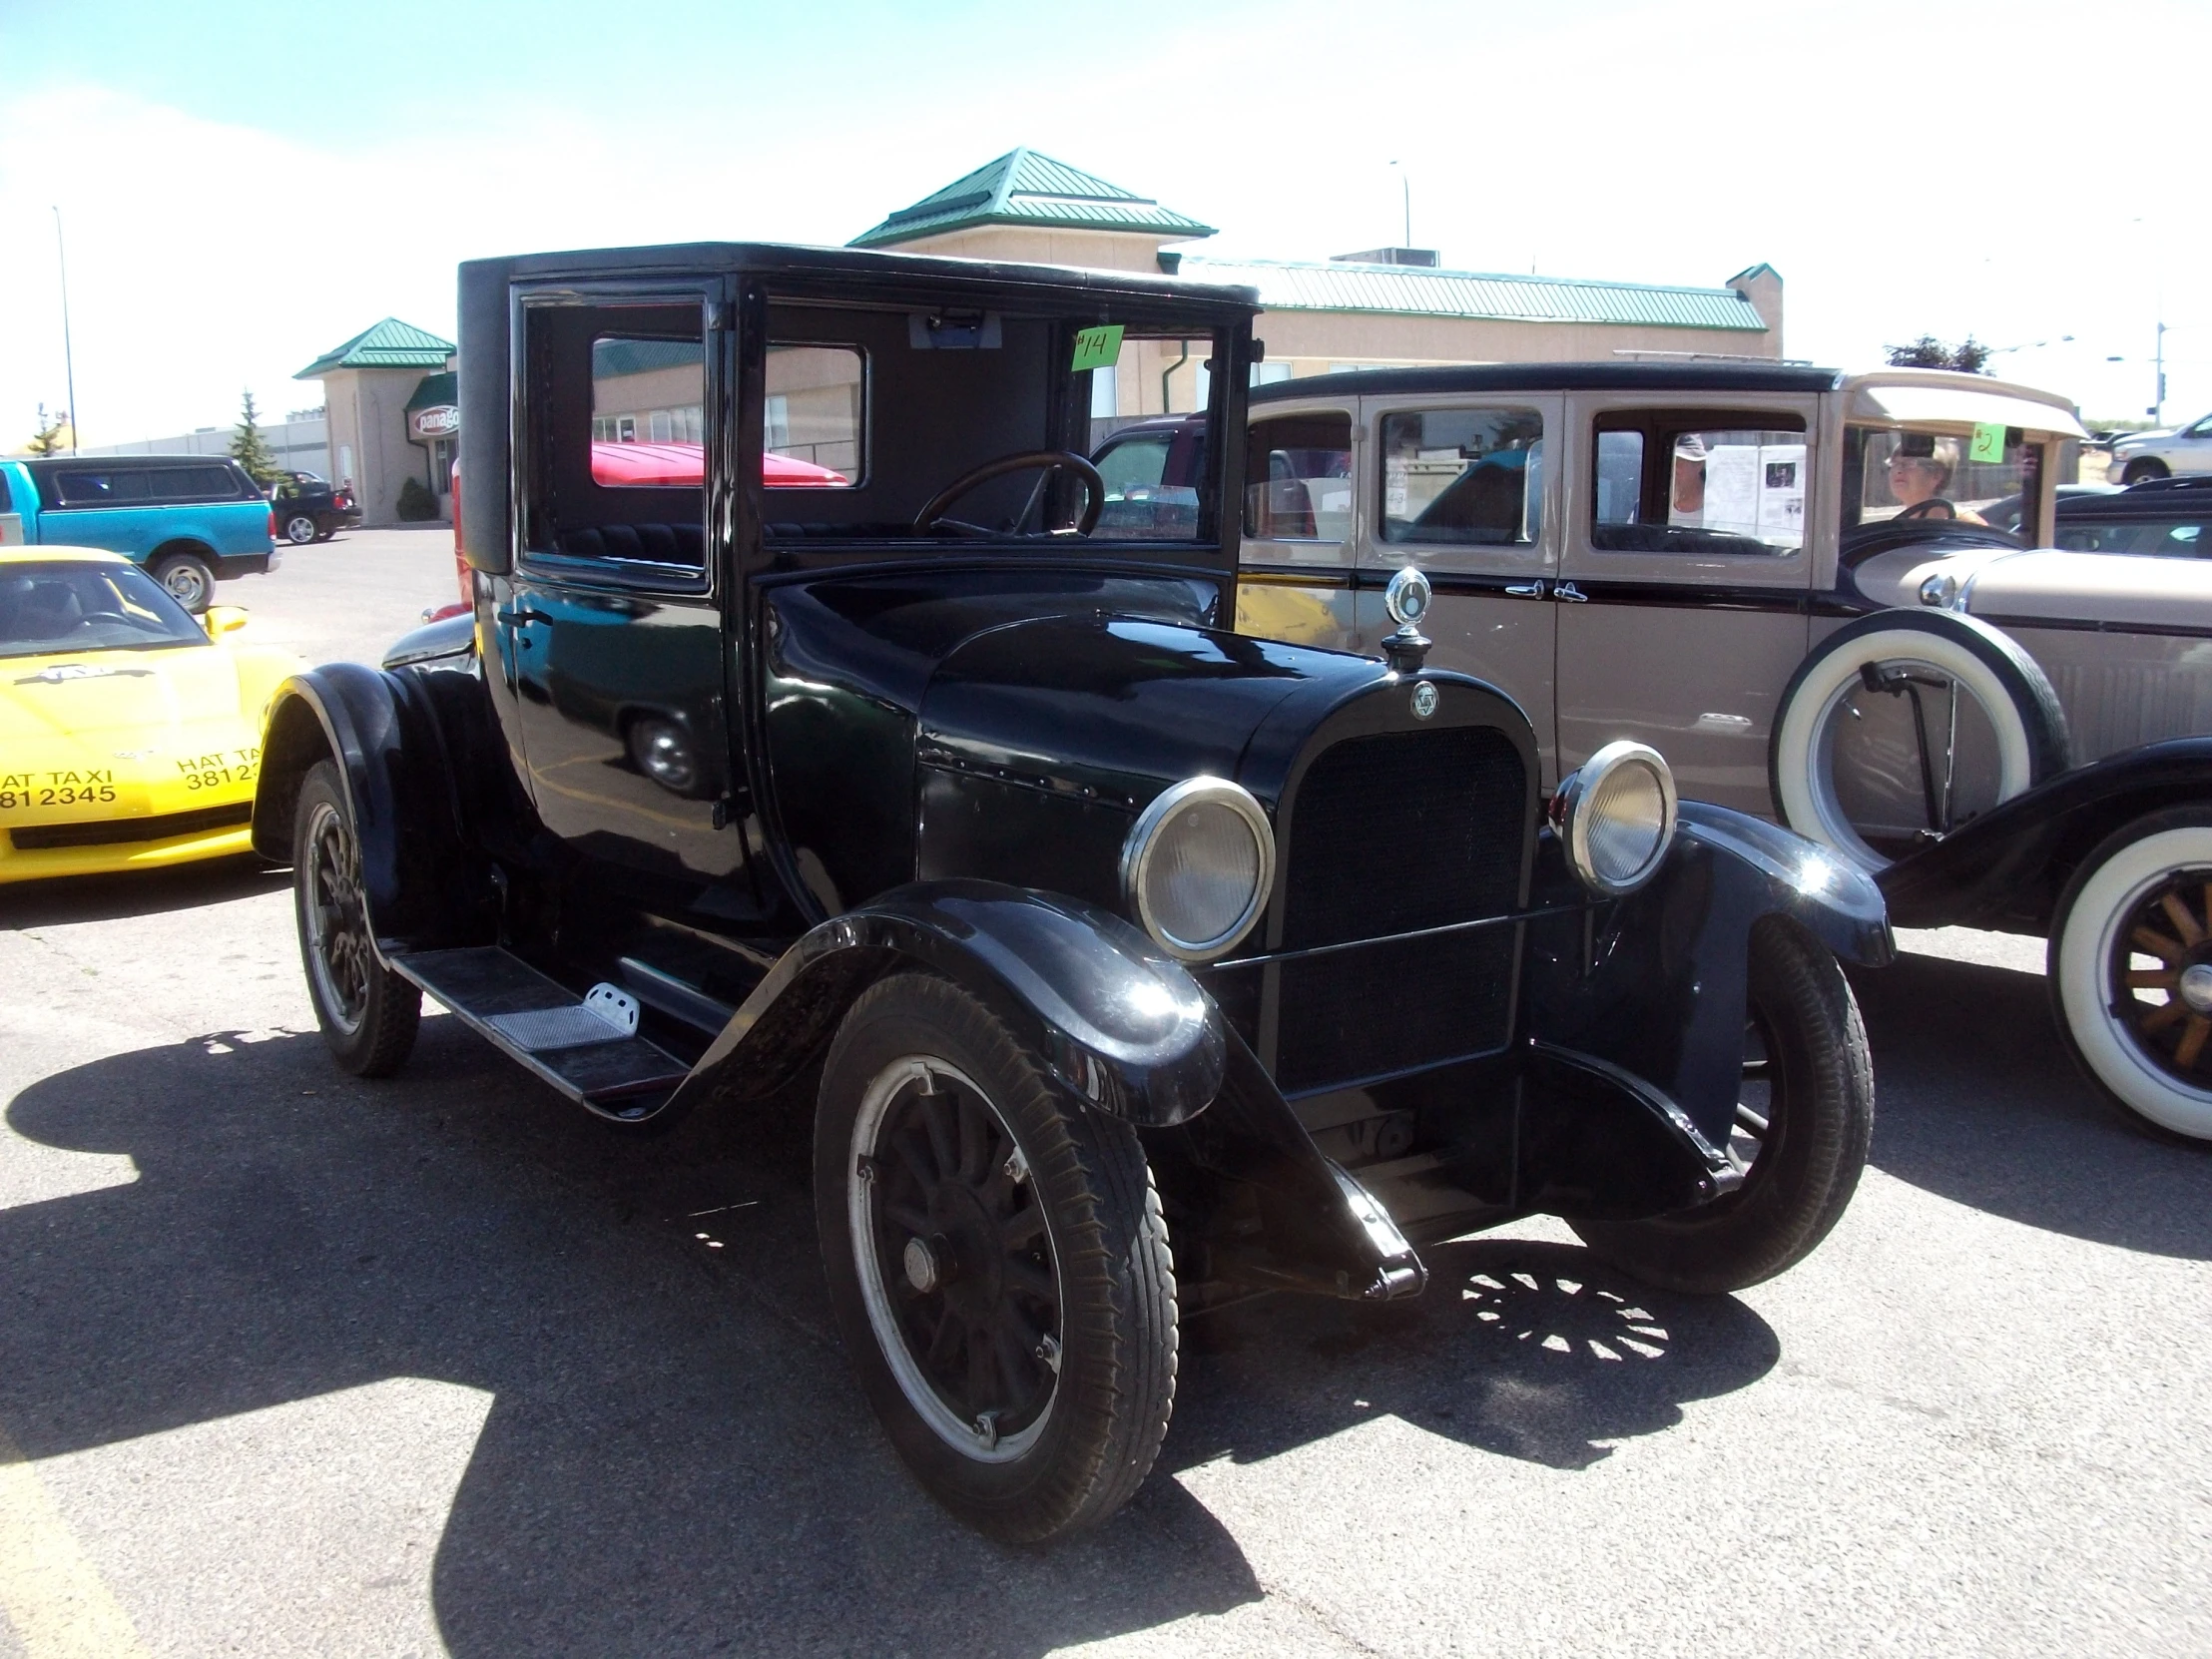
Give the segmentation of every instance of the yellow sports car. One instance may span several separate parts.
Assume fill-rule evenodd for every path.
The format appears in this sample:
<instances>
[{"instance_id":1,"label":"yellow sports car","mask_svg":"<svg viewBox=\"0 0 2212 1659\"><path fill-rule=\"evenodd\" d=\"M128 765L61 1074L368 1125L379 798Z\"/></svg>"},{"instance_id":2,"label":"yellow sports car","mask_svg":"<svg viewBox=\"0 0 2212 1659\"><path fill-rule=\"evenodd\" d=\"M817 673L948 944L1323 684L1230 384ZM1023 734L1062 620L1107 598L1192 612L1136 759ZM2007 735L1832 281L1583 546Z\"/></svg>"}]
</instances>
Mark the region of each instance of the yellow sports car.
<instances>
[{"instance_id":1,"label":"yellow sports car","mask_svg":"<svg viewBox=\"0 0 2212 1659\"><path fill-rule=\"evenodd\" d=\"M135 564L119 555L87 549L40 546L0 549L0 881L158 866L247 851L265 711L278 685L301 666L291 654L235 640L247 617L234 607L210 607L203 627Z\"/></svg>"}]
</instances>

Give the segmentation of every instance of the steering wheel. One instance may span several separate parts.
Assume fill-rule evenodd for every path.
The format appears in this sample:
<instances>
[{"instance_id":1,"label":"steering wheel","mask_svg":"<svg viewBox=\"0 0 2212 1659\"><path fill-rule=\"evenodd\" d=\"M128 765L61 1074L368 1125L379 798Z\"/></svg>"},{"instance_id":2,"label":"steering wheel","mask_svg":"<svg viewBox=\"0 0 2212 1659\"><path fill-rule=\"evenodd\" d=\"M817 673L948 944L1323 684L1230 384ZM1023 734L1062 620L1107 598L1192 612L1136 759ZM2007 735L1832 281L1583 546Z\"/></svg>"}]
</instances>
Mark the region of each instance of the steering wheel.
<instances>
[{"instance_id":1,"label":"steering wheel","mask_svg":"<svg viewBox=\"0 0 2212 1659\"><path fill-rule=\"evenodd\" d=\"M1087 536L1098 522L1105 500L1105 483L1095 466L1083 455L1069 450L1046 449L1009 454L982 464L963 473L929 499L912 520L915 531L927 531L941 521L946 507L982 484L1007 474L1036 468L1073 471L1085 485L1086 504L1072 531Z\"/></svg>"},{"instance_id":2,"label":"steering wheel","mask_svg":"<svg viewBox=\"0 0 2212 1659\"><path fill-rule=\"evenodd\" d=\"M1895 517L1899 520L1930 518L1955 519L1957 515L1954 504L1942 497L1932 497L1902 509Z\"/></svg>"}]
</instances>

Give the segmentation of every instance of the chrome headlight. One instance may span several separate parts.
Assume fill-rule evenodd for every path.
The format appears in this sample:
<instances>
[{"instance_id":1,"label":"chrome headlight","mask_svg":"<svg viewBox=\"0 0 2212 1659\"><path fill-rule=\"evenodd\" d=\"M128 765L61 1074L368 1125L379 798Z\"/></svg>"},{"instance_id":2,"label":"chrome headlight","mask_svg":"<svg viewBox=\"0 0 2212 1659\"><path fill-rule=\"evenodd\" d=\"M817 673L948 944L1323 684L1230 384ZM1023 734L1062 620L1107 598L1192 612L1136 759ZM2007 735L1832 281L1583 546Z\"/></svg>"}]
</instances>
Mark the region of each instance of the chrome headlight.
<instances>
[{"instance_id":1,"label":"chrome headlight","mask_svg":"<svg viewBox=\"0 0 2212 1659\"><path fill-rule=\"evenodd\" d=\"M1589 888L1605 896L1619 896L1640 887L1655 872L1671 843L1676 825L1677 794L1668 764L1650 747L1623 739L1602 747L1565 781L1554 804L1554 817L1572 869Z\"/></svg>"},{"instance_id":2,"label":"chrome headlight","mask_svg":"<svg viewBox=\"0 0 2212 1659\"><path fill-rule=\"evenodd\" d=\"M1207 961L1227 953L1250 931L1266 904L1273 880L1274 841L1265 812L1249 792L1226 780L1197 777L1172 786L1151 803L1133 827L1122 851L1121 878L1125 898L1142 926L1163 949L1185 961Z\"/></svg>"}]
</instances>

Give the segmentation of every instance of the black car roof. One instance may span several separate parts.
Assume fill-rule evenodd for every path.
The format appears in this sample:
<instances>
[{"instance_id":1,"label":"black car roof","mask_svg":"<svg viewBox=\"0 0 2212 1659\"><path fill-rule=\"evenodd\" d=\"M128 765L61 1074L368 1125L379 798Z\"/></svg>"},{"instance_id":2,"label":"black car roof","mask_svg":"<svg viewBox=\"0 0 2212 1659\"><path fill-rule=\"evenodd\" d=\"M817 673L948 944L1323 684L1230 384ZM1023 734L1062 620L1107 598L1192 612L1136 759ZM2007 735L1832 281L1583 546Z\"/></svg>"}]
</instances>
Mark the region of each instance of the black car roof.
<instances>
[{"instance_id":1,"label":"black car roof","mask_svg":"<svg viewBox=\"0 0 2212 1659\"><path fill-rule=\"evenodd\" d=\"M692 274L739 269L771 276L845 277L894 287L902 277L934 282L947 280L984 287L1014 287L1224 305L1251 312L1260 308L1257 288L1154 275L863 250L753 243L696 243L692 244L541 253L463 262L460 277L464 288L483 280Z\"/></svg>"},{"instance_id":2,"label":"black car roof","mask_svg":"<svg viewBox=\"0 0 2212 1659\"><path fill-rule=\"evenodd\" d=\"M1350 370L1254 386L1249 395L1253 404L1319 395L1578 390L1823 391L1837 388L1843 377L1841 371L1798 364L1750 362L1564 361Z\"/></svg>"}]
</instances>

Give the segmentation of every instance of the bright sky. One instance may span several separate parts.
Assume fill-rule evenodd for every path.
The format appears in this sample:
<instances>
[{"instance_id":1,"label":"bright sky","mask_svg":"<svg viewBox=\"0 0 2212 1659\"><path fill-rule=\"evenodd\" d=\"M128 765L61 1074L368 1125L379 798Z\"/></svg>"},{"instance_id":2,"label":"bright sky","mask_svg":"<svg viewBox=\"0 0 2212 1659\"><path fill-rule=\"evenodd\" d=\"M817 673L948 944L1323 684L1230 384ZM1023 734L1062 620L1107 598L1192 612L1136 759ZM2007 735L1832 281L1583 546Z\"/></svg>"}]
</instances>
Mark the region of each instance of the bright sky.
<instances>
[{"instance_id":1,"label":"bright sky","mask_svg":"<svg viewBox=\"0 0 2212 1659\"><path fill-rule=\"evenodd\" d=\"M2071 395L2091 419L2141 415L2150 398L2154 322L2167 321L2169 419L2212 408L2212 229L2191 117L2212 52L2212 6L2143 0L2118 13L2039 3L1723 5L1564 0L1541 6L1399 0L1384 8L1279 0L1055 6L1045 0L780 6L683 0L184 5L171 0L0 0L1 449L28 437L38 403L67 403L52 211L64 217L82 441L120 441L233 422L245 386L276 416L320 399L293 371L386 313L452 335L455 263L477 255L713 238L840 243L971 168L1023 143L1222 228L1203 252L1311 259L1401 240L1398 161L1411 182L1412 239L1459 269L1708 284L1763 260L1787 278L1787 354L1852 368L1925 331L2007 346L1997 371Z\"/></svg>"}]
</instances>

